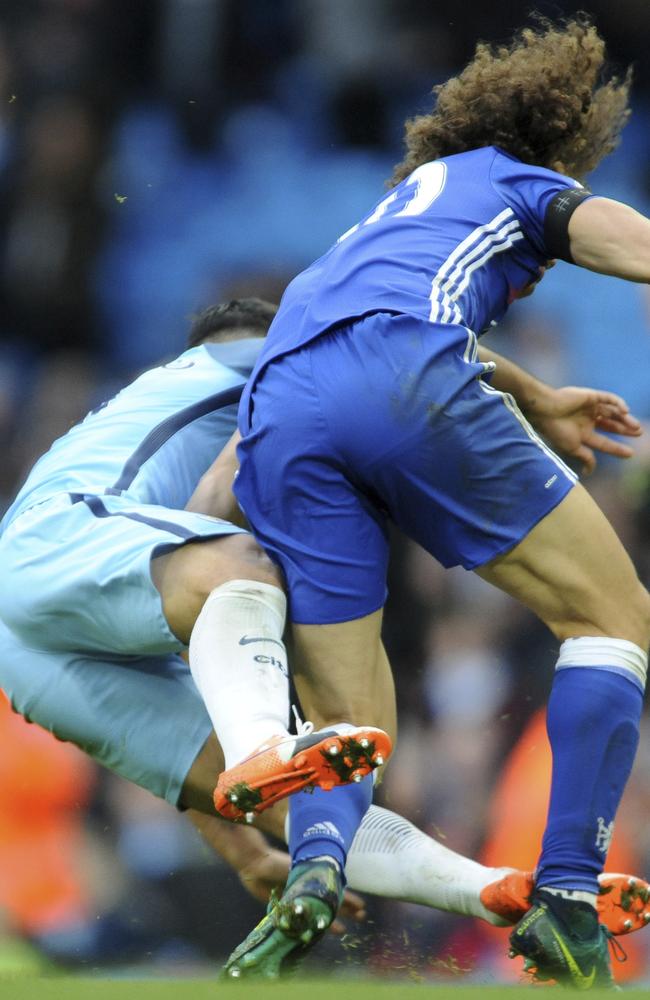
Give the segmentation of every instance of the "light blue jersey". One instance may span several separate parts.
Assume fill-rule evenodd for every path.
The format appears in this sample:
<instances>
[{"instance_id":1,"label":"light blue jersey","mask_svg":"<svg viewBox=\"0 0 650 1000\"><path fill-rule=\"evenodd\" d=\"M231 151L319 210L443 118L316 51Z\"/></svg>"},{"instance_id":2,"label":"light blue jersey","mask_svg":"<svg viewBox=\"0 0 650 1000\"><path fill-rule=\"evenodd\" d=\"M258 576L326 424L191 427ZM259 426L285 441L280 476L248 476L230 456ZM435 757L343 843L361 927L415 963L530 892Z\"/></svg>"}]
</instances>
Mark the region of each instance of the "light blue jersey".
<instances>
[{"instance_id":1,"label":"light blue jersey","mask_svg":"<svg viewBox=\"0 0 650 1000\"><path fill-rule=\"evenodd\" d=\"M60 492L86 496L122 496L134 502L182 510L198 482L235 430L237 406L242 388L260 350L262 339L250 338L217 344L210 343L188 350L175 360L146 372L61 437L36 464L0 526L3 530L20 513Z\"/></svg>"},{"instance_id":2,"label":"light blue jersey","mask_svg":"<svg viewBox=\"0 0 650 1000\"><path fill-rule=\"evenodd\" d=\"M185 663L177 653L184 645L170 630L150 571L153 558L188 542L213 541L242 531L228 522L182 509L202 476L235 429L237 401L263 341L258 337L195 347L168 364L146 372L57 441L38 462L3 521L0 536L0 684L18 711L64 740L70 740L107 767L176 804L186 775L213 727Z\"/></svg>"}]
</instances>

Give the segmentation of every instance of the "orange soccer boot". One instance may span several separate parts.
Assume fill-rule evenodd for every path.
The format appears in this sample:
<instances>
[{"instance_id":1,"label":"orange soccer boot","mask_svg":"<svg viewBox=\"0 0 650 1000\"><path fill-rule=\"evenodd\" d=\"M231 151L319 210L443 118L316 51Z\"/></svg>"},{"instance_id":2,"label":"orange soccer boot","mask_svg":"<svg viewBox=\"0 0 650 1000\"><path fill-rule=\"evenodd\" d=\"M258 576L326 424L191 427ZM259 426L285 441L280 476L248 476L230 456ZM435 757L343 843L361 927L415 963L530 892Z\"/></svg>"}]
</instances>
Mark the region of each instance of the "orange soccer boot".
<instances>
[{"instance_id":1,"label":"orange soccer boot","mask_svg":"<svg viewBox=\"0 0 650 1000\"><path fill-rule=\"evenodd\" d=\"M252 822L254 817L280 800L304 788L315 787L330 790L336 786L360 781L369 773L386 762L392 751L392 744L389 736L382 730L371 727L353 727L346 725L313 732L306 730L296 736L273 736L242 761L219 776L214 794L215 809L228 820Z\"/></svg>"},{"instance_id":2,"label":"orange soccer boot","mask_svg":"<svg viewBox=\"0 0 650 1000\"><path fill-rule=\"evenodd\" d=\"M600 921L613 935L624 935L643 928L650 923L650 885L642 879L623 874L604 873L599 876L600 889L596 904ZM511 923L518 922L531 907L530 901L534 888L534 877L532 872L513 871L485 887L480 894L481 901L486 908Z\"/></svg>"}]
</instances>

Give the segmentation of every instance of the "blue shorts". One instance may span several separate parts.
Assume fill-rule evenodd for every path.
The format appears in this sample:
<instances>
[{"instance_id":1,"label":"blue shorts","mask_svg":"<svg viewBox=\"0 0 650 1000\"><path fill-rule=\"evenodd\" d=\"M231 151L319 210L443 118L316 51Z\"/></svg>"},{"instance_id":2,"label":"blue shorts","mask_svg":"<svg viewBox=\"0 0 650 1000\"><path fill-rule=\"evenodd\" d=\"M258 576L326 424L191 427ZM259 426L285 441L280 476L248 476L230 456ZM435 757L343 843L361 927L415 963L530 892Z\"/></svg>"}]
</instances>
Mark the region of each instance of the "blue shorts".
<instances>
[{"instance_id":1,"label":"blue shorts","mask_svg":"<svg viewBox=\"0 0 650 1000\"><path fill-rule=\"evenodd\" d=\"M510 396L492 389L486 367L476 360L476 337L463 327L433 324L407 315L376 313L331 332L268 364L255 382L248 411L240 412L240 469L234 490L258 540L281 566L287 578L292 621L317 625L352 620L376 611L385 602L389 520L446 566L476 568L516 545L570 491L577 477L534 432Z\"/></svg>"}]
</instances>

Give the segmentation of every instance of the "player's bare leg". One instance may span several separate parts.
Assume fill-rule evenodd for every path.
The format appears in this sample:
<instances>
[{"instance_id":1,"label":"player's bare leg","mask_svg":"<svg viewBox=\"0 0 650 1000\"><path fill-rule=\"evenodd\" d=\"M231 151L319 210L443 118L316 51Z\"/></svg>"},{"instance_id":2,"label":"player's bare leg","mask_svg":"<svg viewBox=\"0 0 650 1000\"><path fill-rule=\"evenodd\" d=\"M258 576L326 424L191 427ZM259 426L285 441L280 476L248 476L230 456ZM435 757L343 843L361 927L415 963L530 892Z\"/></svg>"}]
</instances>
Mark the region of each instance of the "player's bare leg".
<instances>
[{"instance_id":1,"label":"player's bare leg","mask_svg":"<svg viewBox=\"0 0 650 1000\"><path fill-rule=\"evenodd\" d=\"M648 663L647 650L650 639L650 598L639 581L630 560L606 518L586 492L579 485L512 550L479 570L480 576L514 596L536 612L562 643L548 711L548 728L553 754L553 775L550 806L530 915L519 923L510 938L513 954L522 954L539 976L570 982L580 988L610 981L606 941L596 922L598 878L606 858L618 805L633 763ZM561 938L562 959L555 943Z\"/></svg>"},{"instance_id":2,"label":"player's bare leg","mask_svg":"<svg viewBox=\"0 0 650 1000\"><path fill-rule=\"evenodd\" d=\"M585 636L611 637L626 640L646 650L650 639L650 597L640 582L630 559L606 517L583 487L577 484L556 508L534 527L524 540L511 550L476 571L479 576L521 601L540 617L560 641Z\"/></svg>"},{"instance_id":3,"label":"player's bare leg","mask_svg":"<svg viewBox=\"0 0 650 1000\"><path fill-rule=\"evenodd\" d=\"M151 566L152 579L161 595L163 610L170 628L183 643L189 644L193 628L207 597L215 588L234 579L246 579L282 589L282 581L278 570L249 534L239 533L213 539L195 541L178 547L169 553L153 558Z\"/></svg>"},{"instance_id":4,"label":"player's bare leg","mask_svg":"<svg viewBox=\"0 0 650 1000\"><path fill-rule=\"evenodd\" d=\"M395 741L397 733L397 722L394 684L389 662L381 640L383 610L359 619L336 624L318 625L294 625L292 629L294 680L305 714L321 727L328 725L336 719L344 718L354 723L366 722L384 729Z\"/></svg>"}]
</instances>

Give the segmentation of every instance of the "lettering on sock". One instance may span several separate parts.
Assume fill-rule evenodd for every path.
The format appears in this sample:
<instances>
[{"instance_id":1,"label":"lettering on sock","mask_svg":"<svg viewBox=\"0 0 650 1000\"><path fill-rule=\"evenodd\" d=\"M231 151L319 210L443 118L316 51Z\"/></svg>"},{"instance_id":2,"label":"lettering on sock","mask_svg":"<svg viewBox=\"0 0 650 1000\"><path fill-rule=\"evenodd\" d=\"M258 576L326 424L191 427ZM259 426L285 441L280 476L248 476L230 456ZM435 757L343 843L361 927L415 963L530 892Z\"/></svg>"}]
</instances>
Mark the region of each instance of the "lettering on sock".
<instances>
[{"instance_id":1,"label":"lettering on sock","mask_svg":"<svg viewBox=\"0 0 650 1000\"><path fill-rule=\"evenodd\" d=\"M278 668L283 675L283 676L288 677L288 669L282 661L273 657L261 654L257 654L253 658L255 662L263 664L270 664Z\"/></svg>"}]
</instances>

